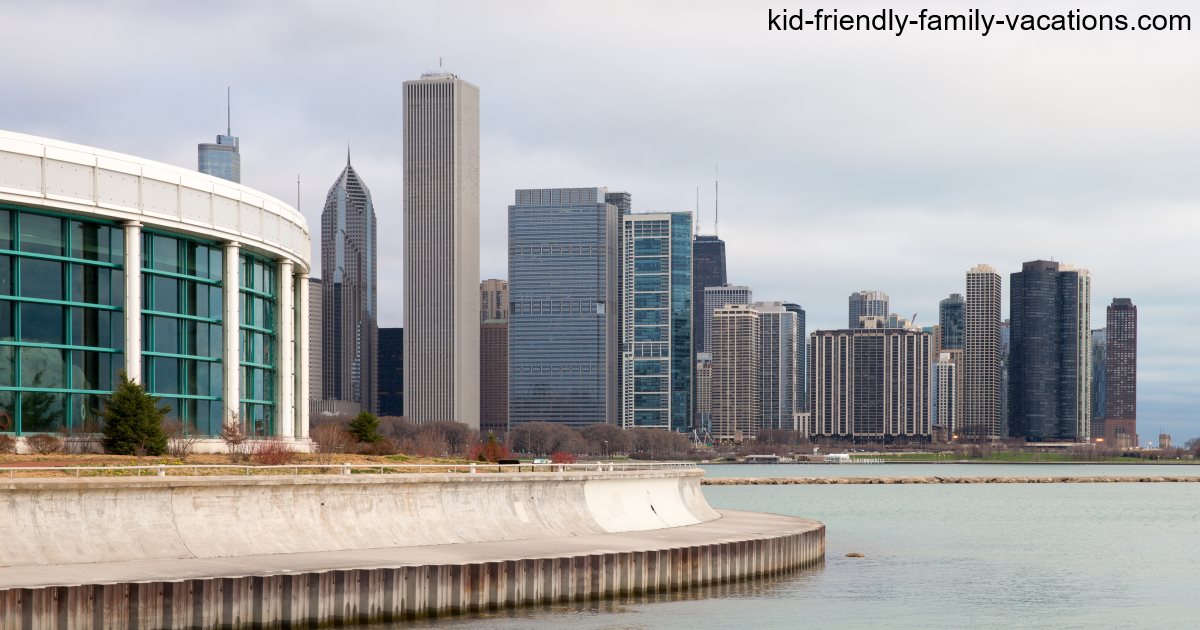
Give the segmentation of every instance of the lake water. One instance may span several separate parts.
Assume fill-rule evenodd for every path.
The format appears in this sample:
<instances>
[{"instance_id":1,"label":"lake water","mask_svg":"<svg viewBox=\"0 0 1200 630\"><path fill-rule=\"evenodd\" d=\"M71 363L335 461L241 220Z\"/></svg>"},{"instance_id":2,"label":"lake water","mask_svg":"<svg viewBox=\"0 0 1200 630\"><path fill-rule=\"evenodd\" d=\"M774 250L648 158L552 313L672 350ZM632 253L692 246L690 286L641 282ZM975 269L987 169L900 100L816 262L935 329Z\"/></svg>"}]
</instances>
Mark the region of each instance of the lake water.
<instances>
[{"instance_id":1,"label":"lake water","mask_svg":"<svg viewBox=\"0 0 1200 630\"><path fill-rule=\"evenodd\" d=\"M1200 464L1139 464L999 463L960 464L956 463L884 463L880 464L723 464L702 466L708 477L892 477L921 476L964 477L1034 476L1038 477L1127 476L1200 476Z\"/></svg>"},{"instance_id":2,"label":"lake water","mask_svg":"<svg viewBox=\"0 0 1200 630\"><path fill-rule=\"evenodd\" d=\"M571 628L575 630L622 628L1010 628L1014 627L1115 628L1200 627L1200 484L1117 484L708 486L703 490L710 503L717 508L775 512L816 518L827 524L827 562L821 566L769 581L703 589L684 598L646 597L589 605L530 608L488 615L421 622L414 627L466 628ZM834 465L840 476L857 468L864 474L926 475L915 465ZM760 469L750 476L782 476L785 468L816 470L817 466L713 466L711 474L724 476L745 469ZM1063 475L1065 469L1118 469L1117 474L1164 474L1144 466L1050 466L1054 471L1030 473ZM982 465L934 465L937 474L956 477ZM978 474L1018 474L1024 465L1002 465L1000 473L980 470ZM862 552L866 558L846 558L847 552Z\"/></svg>"}]
</instances>

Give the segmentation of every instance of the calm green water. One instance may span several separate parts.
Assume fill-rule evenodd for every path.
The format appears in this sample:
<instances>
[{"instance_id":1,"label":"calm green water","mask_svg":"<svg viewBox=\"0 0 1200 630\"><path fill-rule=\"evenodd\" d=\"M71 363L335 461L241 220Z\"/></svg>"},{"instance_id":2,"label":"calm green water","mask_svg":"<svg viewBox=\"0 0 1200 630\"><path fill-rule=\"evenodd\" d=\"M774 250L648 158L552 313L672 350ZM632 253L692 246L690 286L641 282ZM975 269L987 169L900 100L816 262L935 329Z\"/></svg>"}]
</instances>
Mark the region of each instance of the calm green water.
<instances>
[{"instance_id":1,"label":"calm green water","mask_svg":"<svg viewBox=\"0 0 1200 630\"><path fill-rule=\"evenodd\" d=\"M885 463L881 464L726 464L701 466L709 477L880 477L925 476L960 477L1037 476L1041 477L1090 476L1200 476L1200 464L1111 464L999 463L961 464Z\"/></svg>"},{"instance_id":2,"label":"calm green water","mask_svg":"<svg viewBox=\"0 0 1200 630\"><path fill-rule=\"evenodd\" d=\"M714 507L795 514L819 519L827 523L827 564L777 580L702 590L689 597L626 599L597 606L541 608L425 622L415 627L478 628L689 628L1001 628L1024 627L1081 628L1200 628L1200 484L1119 484L722 486L703 489ZM845 558L851 551L865 553L866 559Z\"/></svg>"}]
</instances>

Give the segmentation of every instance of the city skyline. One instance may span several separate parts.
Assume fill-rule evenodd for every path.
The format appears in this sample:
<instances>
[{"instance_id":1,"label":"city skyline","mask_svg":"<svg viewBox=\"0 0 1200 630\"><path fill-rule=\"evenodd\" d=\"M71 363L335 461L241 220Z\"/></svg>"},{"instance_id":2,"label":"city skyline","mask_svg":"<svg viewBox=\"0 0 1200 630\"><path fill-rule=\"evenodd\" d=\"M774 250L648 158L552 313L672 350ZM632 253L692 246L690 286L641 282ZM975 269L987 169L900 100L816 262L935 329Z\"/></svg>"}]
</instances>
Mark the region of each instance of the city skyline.
<instances>
[{"instance_id":1,"label":"city skyline","mask_svg":"<svg viewBox=\"0 0 1200 630\"><path fill-rule=\"evenodd\" d=\"M1167 79L1191 71L1197 61L1150 50L1148 63L1128 64L1119 34L1090 36L1073 54L1011 78L1014 88L1045 96L997 108L982 74L954 88L955 109L988 117L992 124L923 112L914 94L948 98L940 80L888 77L892 69L918 62L951 71L927 40L894 42L860 36L772 39L767 48L743 45L761 36L760 29L740 26L711 50L698 50L672 31L655 44L639 42L621 55L598 57L563 35L551 36L564 49L559 59L538 58L530 42L493 46L500 36L484 29L500 9L481 8L464 16L449 8L400 8L358 16L307 7L283 17L236 6L221 19L264 30L263 38L244 38L197 64L192 51L210 34L214 16L196 7L171 18L77 6L80 19L106 25L109 43L97 48L93 34L68 43L62 54L88 46L76 68L59 56L3 71L14 91L1 107L10 128L135 153L182 166L195 166L195 145L225 124L221 89L231 84L238 93L239 138L248 184L291 202L301 174L301 209L315 226L325 188L348 138L355 146L356 161L370 168L377 205L395 210L380 219L380 234L399 235L399 109L399 85L373 85L372 74L406 78L437 67L437 60L488 90L482 129L481 226L483 234L501 233L512 190L533 185L569 185L581 181L620 186L637 196L636 211L691 210L700 185L700 231L712 231L711 165L720 160L729 282L750 285L761 300L793 299L805 305L812 330L842 325L846 293L875 286L892 296L892 311L931 324L940 298L962 289L961 271L984 261L1006 276L1027 260L1050 257L1080 262L1094 273L1092 312L1100 313L1113 296L1130 296L1139 306L1139 417L1180 437L1200 434L1192 409L1200 393L1200 339L1188 334L1187 314L1200 303L1200 295L1177 292L1178 272L1199 262L1185 240L1198 226L1195 193L1183 187L1196 162L1189 152L1200 133L1200 124L1181 113L1151 105L1187 101L1196 88ZM905 91L892 107L910 124L901 128L876 119L878 106L831 92L821 99L805 99L798 88L769 84L760 101L733 96L773 73L761 54L802 55L818 46L832 53L865 45L873 52L824 67L797 67L803 84L841 85L839 76L883 63L879 81ZM191 73L160 101L121 82L86 80L98 67L115 67L137 50L135 31L167 27L175 34L156 55L155 64L191 60ZM580 103L561 93L530 97L516 79L562 67L563 59L604 75L623 75L644 99ZM401 273L398 247L380 247L380 326L402 326L400 288L387 282ZM1051 42L1042 38L1022 46L964 47L957 62L997 69L1002 58L1040 59ZM11 14L15 32L0 48L11 54L44 36L50 8L33 6ZM353 72L371 86L368 98L344 99L296 77L347 72ZM699 7L676 18L683 32L712 22L740 24L744 10ZM504 238L483 239L481 277L506 277ZM87 115L38 78L47 72L78 85L92 106ZM1112 80L1090 82L1083 92L1047 79L1071 61L1072 71L1122 80L1120 93ZM820 234L803 253L825 264L780 267L773 259L809 234ZM519 6L506 9L535 27L581 16L583 8L543 15ZM319 40L302 35L335 16L360 36ZM701 60L731 71L720 79L728 95L711 93L711 80L688 70ZM622 32L630 26L603 14L582 27L598 33ZM630 160L625 147L638 139L671 153ZM374 33L389 34L386 61L369 56ZM986 242L950 243L947 234L988 233ZM645 6L634 15L653 22L670 9ZM822 120L820 125L787 125L775 107L799 120ZM1102 139L1089 133L1098 124L1114 130ZM453 25L419 29L453 14ZM660 64L651 70L636 61L652 55ZM1007 290L1001 316L1008 318ZM268 54L273 46L290 54Z\"/></svg>"}]
</instances>

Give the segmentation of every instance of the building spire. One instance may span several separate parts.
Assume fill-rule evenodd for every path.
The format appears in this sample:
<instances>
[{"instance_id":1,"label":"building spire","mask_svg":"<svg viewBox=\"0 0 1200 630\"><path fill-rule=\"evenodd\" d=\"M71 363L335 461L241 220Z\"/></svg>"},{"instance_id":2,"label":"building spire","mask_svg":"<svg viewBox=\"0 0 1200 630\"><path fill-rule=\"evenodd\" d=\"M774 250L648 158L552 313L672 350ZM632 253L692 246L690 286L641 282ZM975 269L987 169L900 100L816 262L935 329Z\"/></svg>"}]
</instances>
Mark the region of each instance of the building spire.
<instances>
[{"instance_id":1,"label":"building spire","mask_svg":"<svg viewBox=\"0 0 1200 630\"><path fill-rule=\"evenodd\" d=\"M231 136L231 90L230 86L227 86L227 136Z\"/></svg>"},{"instance_id":2,"label":"building spire","mask_svg":"<svg viewBox=\"0 0 1200 630\"><path fill-rule=\"evenodd\" d=\"M347 143L347 167L351 166L350 146L349 140Z\"/></svg>"},{"instance_id":3,"label":"building spire","mask_svg":"<svg viewBox=\"0 0 1200 630\"><path fill-rule=\"evenodd\" d=\"M719 236L719 163L715 165L715 181L714 204L714 236Z\"/></svg>"}]
</instances>

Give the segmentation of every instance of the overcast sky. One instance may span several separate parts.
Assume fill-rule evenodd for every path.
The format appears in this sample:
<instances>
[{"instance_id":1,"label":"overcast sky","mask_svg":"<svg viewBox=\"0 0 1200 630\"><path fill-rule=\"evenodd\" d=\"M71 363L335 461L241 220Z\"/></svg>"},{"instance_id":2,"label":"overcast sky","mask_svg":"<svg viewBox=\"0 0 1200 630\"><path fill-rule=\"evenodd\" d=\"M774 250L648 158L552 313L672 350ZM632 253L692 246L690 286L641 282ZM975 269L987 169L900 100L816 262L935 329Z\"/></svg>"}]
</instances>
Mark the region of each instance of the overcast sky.
<instances>
[{"instance_id":1,"label":"overcast sky","mask_svg":"<svg viewBox=\"0 0 1200 630\"><path fill-rule=\"evenodd\" d=\"M604 186L633 193L634 211L692 210L700 186L704 232L712 232L713 166L720 162L721 237L727 241L730 282L751 285L757 298L797 301L809 311L809 329L845 325L847 294L860 289L886 290L895 311L924 325L936 323L938 299L964 290L965 270L982 261L1001 270L1007 313L1009 276L1026 260L1053 258L1092 270L1094 328L1104 327L1105 306L1114 296L1131 297L1140 309L1139 426L1143 444L1165 429L1180 440L1200 434L1200 277L1200 52L1198 15L1191 33L904 33L767 32L767 7L960 11L975 7L999 13L1067 11L1085 5L1090 12L1187 13L1195 7L1187 2L845 2L431 2L81 2L0 0L5 35L0 40L0 127L195 167L197 144L225 130L225 86L233 88L233 133L242 139L242 183L295 204L297 174L302 181L299 203L318 242L320 208L352 145L354 165L372 191L380 230L380 326L401 326L401 82L443 65L481 89L481 277L506 277L506 210L515 188Z\"/></svg>"}]
</instances>

